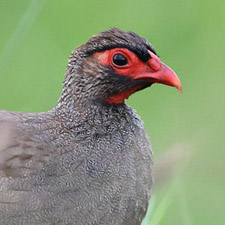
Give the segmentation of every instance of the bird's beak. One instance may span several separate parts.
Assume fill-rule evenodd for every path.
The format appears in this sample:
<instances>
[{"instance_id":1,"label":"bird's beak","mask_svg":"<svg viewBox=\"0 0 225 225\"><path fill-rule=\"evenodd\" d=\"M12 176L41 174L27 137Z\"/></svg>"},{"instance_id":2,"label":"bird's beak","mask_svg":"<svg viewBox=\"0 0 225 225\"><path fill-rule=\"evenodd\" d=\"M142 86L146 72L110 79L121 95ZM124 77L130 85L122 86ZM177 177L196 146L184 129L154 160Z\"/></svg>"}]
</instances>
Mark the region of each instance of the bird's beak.
<instances>
[{"instance_id":1,"label":"bird's beak","mask_svg":"<svg viewBox=\"0 0 225 225\"><path fill-rule=\"evenodd\" d=\"M180 93L181 91L182 93L182 88L181 83L178 77L174 71L168 66L161 62L161 61L158 56L157 56L153 53L149 51L151 58L147 61L148 67L147 71L145 71L145 73L140 74L134 77L134 79L149 79L150 82L155 83L161 83L167 85L172 86L178 89Z\"/></svg>"}]
</instances>

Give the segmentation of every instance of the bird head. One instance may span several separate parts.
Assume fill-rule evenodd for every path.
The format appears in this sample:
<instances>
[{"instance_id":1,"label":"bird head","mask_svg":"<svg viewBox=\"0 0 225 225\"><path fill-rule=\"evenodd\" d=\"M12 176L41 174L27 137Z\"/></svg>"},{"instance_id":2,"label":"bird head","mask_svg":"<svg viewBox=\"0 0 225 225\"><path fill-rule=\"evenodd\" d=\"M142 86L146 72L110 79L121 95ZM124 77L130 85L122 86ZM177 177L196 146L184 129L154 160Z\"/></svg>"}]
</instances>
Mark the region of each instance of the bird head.
<instances>
[{"instance_id":1,"label":"bird head","mask_svg":"<svg viewBox=\"0 0 225 225\"><path fill-rule=\"evenodd\" d=\"M182 88L179 79L173 70L163 63L157 55L152 45L145 39L132 32L125 32L117 28L113 28L92 37L84 44L74 50L71 54L66 72L66 77L64 83L64 90L60 100L66 101L66 99L74 99L75 103L82 102L104 102L110 104L120 104L132 94L138 91L150 86L154 83L159 83L175 87L181 92Z\"/></svg>"}]
</instances>

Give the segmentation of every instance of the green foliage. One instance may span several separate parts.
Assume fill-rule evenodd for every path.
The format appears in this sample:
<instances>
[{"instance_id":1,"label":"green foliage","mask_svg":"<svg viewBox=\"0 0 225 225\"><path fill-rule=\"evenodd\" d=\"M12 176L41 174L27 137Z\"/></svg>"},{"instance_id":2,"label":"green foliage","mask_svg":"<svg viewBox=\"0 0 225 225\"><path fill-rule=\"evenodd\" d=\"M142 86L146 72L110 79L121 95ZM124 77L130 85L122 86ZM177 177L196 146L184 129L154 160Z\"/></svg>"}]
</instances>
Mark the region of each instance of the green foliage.
<instances>
[{"instance_id":1,"label":"green foliage","mask_svg":"<svg viewBox=\"0 0 225 225\"><path fill-rule=\"evenodd\" d=\"M73 49L84 42L92 35L114 26L126 30L132 30L145 37L152 43L162 60L176 71L181 80L183 87L183 94L179 94L175 89L161 85L154 85L150 88L136 94L129 99L128 103L137 110L141 116L150 135L156 159L170 147L180 143L193 153L174 184L165 183L163 189L154 189L154 206L151 213L151 220L144 224L159 225L185 224L183 225L201 224L208 225L225 223L225 184L224 173L225 169L224 158L225 141L224 137L225 129L225 94L224 87L225 81L224 74L225 44L224 40L225 34L225 2L221 0L213 1L193 0L185 1L171 0L152 1L142 0L121 1L117 0L111 1L80 1L66 0L62 1L46 0L24 0L18 1L0 0L0 109L35 112L48 110L55 105L61 91L67 59Z\"/></svg>"}]
</instances>

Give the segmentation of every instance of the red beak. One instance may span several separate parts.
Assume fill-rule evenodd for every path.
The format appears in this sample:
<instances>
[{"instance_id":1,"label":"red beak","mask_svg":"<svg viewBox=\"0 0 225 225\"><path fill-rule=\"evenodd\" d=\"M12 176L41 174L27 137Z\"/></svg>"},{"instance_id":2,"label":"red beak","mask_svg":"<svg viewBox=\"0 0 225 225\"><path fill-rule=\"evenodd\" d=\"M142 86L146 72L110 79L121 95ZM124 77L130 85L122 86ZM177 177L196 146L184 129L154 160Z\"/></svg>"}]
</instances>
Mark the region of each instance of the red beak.
<instances>
[{"instance_id":1,"label":"red beak","mask_svg":"<svg viewBox=\"0 0 225 225\"><path fill-rule=\"evenodd\" d=\"M149 51L151 57L147 63L148 65L147 71L144 72L146 73L139 74L134 77L134 79L140 79L144 78L151 79L149 80L153 83L161 83L167 85L172 86L178 89L180 93L181 91L182 93L182 88L181 83L178 77L174 71L169 67L163 63L161 61L155 54Z\"/></svg>"}]
</instances>

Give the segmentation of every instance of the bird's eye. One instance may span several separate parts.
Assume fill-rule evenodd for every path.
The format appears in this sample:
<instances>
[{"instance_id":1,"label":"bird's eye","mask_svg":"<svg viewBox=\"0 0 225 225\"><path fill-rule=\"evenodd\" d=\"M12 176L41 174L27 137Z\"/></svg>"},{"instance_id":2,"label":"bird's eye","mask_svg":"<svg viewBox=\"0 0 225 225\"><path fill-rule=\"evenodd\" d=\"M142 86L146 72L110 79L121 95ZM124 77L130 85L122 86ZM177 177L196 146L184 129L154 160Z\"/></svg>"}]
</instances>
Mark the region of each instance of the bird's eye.
<instances>
[{"instance_id":1,"label":"bird's eye","mask_svg":"<svg viewBox=\"0 0 225 225\"><path fill-rule=\"evenodd\" d=\"M124 56L120 54L115 54L113 57L113 63L118 66L123 66L128 64L128 62L126 58Z\"/></svg>"}]
</instances>

